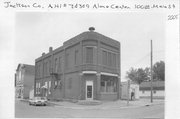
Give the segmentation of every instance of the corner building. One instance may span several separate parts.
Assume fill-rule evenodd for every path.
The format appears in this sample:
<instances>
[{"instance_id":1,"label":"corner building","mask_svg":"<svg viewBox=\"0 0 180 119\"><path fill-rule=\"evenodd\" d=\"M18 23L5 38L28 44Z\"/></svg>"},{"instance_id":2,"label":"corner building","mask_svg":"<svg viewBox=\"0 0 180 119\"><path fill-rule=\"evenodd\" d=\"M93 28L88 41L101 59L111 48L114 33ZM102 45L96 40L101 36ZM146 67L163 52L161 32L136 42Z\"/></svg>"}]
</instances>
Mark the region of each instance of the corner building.
<instances>
[{"instance_id":1,"label":"corner building","mask_svg":"<svg viewBox=\"0 0 180 119\"><path fill-rule=\"evenodd\" d=\"M49 99L61 100L62 99L88 100L115 100L120 99L121 94L121 90L120 86L121 82L120 77L120 42L107 37L94 31L95 29L91 26L88 31L80 34L62 44L64 45L54 50L50 46L49 51L47 54L43 53L41 57L37 58L35 61L35 67L36 71L35 76L35 96L45 96Z\"/></svg>"},{"instance_id":2,"label":"corner building","mask_svg":"<svg viewBox=\"0 0 180 119\"><path fill-rule=\"evenodd\" d=\"M18 64L15 75L15 96L16 98L27 99L29 98L29 93L30 89L34 86L35 68L35 66L34 65L24 64L20 64L22 63Z\"/></svg>"}]
</instances>

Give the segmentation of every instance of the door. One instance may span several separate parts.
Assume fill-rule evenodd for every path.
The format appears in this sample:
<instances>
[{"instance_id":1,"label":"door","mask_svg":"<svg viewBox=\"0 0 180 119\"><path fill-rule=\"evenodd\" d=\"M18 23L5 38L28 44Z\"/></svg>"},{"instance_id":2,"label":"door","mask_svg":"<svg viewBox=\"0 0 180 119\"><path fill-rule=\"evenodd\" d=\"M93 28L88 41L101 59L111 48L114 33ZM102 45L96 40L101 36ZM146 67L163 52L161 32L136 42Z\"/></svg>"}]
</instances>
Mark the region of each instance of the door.
<instances>
[{"instance_id":1,"label":"door","mask_svg":"<svg viewBox=\"0 0 180 119\"><path fill-rule=\"evenodd\" d=\"M93 100L93 81L86 81L86 100Z\"/></svg>"}]
</instances>

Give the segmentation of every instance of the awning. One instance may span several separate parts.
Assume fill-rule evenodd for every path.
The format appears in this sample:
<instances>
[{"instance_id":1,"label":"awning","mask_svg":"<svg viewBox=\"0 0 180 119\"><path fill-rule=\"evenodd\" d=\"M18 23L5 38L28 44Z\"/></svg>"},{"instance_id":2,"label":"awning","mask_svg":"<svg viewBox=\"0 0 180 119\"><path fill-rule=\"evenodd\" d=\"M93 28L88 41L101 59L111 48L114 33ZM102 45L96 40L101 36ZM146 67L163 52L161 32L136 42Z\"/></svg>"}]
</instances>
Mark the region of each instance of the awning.
<instances>
[{"instance_id":1,"label":"awning","mask_svg":"<svg viewBox=\"0 0 180 119\"><path fill-rule=\"evenodd\" d=\"M94 71L82 71L82 74L96 74L98 72Z\"/></svg>"},{"instance_id":2,"label":"awning","mask_svg":"<svg viewBox=\"0 0 180 119\"><path fill-rule=\"evenodd\" d=\"M111 76L118 77L118 74L115 74L102 72L99 74L104 75Z\"/></svg>"}]
</instances>

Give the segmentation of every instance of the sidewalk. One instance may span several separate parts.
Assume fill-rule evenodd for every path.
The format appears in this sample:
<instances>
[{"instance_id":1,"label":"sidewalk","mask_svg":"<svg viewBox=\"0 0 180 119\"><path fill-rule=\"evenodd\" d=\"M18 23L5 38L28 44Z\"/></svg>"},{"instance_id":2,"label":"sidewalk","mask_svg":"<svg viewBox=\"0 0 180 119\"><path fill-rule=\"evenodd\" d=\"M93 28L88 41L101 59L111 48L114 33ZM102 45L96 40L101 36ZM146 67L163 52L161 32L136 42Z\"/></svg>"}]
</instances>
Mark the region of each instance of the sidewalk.
<instances>
[{"instance_id":1,"label":"sidewalk","mask_svg":"<svg viewBox=\"0 0 180 119\"><path fill-rule=\"evenodd\" d=\"M129 105L127 105L127 101L125 100L109 101L103 101L100 103L96 105L88 105L90 104L86 105L84 105L86 104L82 105L78 103L74 103L65 101L57 102L49 101L50 104L52 104L56 106L60 106L64 108L77 109L114 109L129 108L134 108L144 106L149 106L153 105L164 104L164 100L153 100L153 103L150 102L150 99L142 99L134 101L129 101Z\"/></svg>"}]
</instances>

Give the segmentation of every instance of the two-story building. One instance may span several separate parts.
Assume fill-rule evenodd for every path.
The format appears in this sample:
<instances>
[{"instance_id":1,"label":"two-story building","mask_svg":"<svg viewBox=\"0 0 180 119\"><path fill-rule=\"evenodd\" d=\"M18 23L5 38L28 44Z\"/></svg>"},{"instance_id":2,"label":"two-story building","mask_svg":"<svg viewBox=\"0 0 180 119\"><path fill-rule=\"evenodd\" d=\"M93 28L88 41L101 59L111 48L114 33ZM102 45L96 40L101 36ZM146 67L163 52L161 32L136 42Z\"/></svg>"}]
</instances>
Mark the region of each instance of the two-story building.
<instances>
[{"instance_id":1,"label":"two-story building","mask_svg":"<svg viewBox=\"0 0 180 119\"><path fill-rule=\"evenodd\" d=\"M35 86L35 92L34 92L36 96L45 96L50 99L66 99L89 100L115 100L120 99L121 93L120 86L121 82L120 77L120 42L114 40L94 31L96 29L90 26L89 31L80 34L63 43L64 45L54 50L51 46L48 53L43 53L40 57L35 60L35 83L34 88Z\"/></svg>"},{"instance_id":2,"label":"two-story building","mask_svg":"<svg viewBox=\"0 0 180 119\"><path fill-rule=\"evenodd\" d=\"M15 97L18 98L29 98L29 92L32 87L33 86L34 86L35 70L35 66L26 64L18 64L18 66L16 70L15 77Z\"/></svg>"}]
</instances>

